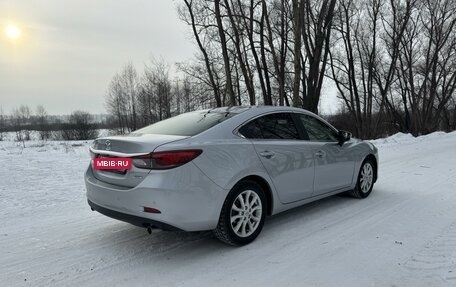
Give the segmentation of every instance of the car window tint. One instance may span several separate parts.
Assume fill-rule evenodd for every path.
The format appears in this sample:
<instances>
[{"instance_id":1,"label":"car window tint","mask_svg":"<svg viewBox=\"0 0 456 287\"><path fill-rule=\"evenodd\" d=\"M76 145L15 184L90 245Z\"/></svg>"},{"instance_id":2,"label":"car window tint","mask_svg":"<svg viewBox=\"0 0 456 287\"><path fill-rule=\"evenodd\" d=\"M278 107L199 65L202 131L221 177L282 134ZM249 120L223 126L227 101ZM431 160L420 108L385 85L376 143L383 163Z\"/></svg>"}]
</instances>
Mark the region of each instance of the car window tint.
<instances>
[{"instance_id":1,"label":"car window tint","mask_svg":"<svg viewBox=\"0 0 456 287\"><path fill-rule=\"evenodd\" d=\"M258 118L248 123L242 127L239 131L244 137L254 139L299 139L299 135L296 127L290 114L286 113L275 113L273 114L269 114Z\"/></svg>"},{"instance_id":2,"label":"car window tint","mask_svg":"<svg viewBox=\"0 0 456 287\"><path fill-rule=\"evenodd\" d=\"M317 141L337 141L337 135L335 131L329 126L318 119L314 117L306 115L300 115L300 118L310 140Z\"/></svg>"},{"instance_id":3,"label":"car window tint","mask_svg":"<svg viewBox=\"0 0 456 287\"><path fill-rule=\"evenodd\" d=\"M254 121L249 122L239 129L239 133L243 135L245 137L251 139L259 139L263 138L260 128L257 121L256 120L252 120Z\"/></svg>"},{"instance_id":4,"label":"car window tint","mask_svg":"<svg viewBox=\"0 0 456 287\"><path fill-rule=\"evenodd\" d=\"M234 116L240 113L236 112L228 112L230 111L220 112L214 109L209 111L200 111L185 113L156 123L145 127L132 133L151 134L182 135L183 136L193 136L202 132Z\"/></svg>"}]
</instances>

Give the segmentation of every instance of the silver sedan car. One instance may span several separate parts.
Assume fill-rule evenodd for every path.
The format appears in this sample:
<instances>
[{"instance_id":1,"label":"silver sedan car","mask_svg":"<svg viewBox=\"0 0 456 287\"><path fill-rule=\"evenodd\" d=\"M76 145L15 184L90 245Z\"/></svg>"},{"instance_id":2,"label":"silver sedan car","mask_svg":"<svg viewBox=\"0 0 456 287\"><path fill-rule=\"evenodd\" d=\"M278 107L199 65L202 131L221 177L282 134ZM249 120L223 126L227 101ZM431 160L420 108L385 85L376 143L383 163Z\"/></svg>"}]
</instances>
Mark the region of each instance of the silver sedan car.
<instances>
[{"instance_id":1,"label":"silver sedan car","mask_svg":"<svg viewBox=\"0 0 456 287\"><path fill-rule=\"evenodd\" d=\"M377 148L370 143L352 138L350 133L338 130L317 115L301 109L288 107L247 107L239 106L204 110L186 113L156 123L123 136L113 136L96 139L90 147L92 161L85 174L85 179L88 202L91 208L107 216L147 228L149 232L154 228L190 231L213 230L216 237L225 242L234 245L244 245L254 240L261 231L266 217L335 194L346 192L357 198L365 198L370 194L377 178L378 164Z\"/></svg>"}]
</instances>

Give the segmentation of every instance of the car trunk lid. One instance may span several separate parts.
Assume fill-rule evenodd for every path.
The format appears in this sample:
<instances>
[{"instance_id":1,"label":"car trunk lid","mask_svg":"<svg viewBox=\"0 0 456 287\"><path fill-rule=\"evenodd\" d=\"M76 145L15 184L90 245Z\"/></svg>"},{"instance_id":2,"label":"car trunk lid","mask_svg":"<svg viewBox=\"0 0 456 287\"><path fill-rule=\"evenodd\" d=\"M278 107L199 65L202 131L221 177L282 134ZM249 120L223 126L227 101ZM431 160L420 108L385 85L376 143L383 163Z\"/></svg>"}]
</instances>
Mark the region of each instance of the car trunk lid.
<instances>
[{"instance_id":1,"label":"car trunk lid","mask_svg":"<svg viewBox=\"0 0 456 287\"><path fill-rule=\"evenodd\" d=\"M150 154L159 146L188 138L188 136L165 135L157 134L139 134L135 133L130 135L105 137L97 139L93 142L90 148L93 157L125 157L130 158L138 156ZM124 187L135 187L144 179L146 175L150 173L150 169L144 169L133 166L130 170L94 170L92 164L93 174L99 180L107 183Z\"/></svg>"}]
</instances>

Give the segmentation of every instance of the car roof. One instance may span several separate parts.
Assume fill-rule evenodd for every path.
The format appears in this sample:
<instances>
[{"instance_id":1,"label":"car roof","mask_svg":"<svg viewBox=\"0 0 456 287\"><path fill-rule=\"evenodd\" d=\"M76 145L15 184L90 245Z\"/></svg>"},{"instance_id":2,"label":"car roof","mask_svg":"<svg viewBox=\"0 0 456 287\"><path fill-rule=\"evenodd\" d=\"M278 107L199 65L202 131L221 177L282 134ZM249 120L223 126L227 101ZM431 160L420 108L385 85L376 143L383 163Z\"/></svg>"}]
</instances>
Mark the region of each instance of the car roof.
<instances>
[{"instance_id":1,"label":"car roof","mask_svg":"<svg viewBox=\"0 0 456 287\"><path fill-rule=\"evenodd\" d=\"M229 106L213 108L204 110L202 111L217 112L224 113L228 112L233 113L241 113L249 110L255 113L255 112L284 111L293 111L302 113L313 114L305 109L287 106L272 106L260 105L256 105L254 106L233 106L229 107Z\"/></svg>"},{"instance_id":2,"label":"car roof","mask_svg":"<svg viewBox=\"0 0 456 287\"><path fill-rule=\"evenodd\" d=\"M233 131L253 118L265 114L277 112L283 112L307 114L308 115L317 118L336 130L332 125L322 118L309 111L300 108L285 106L235 106L231 107L222 107L197 111L195 112L204 112L235 113L237 115L203 132L196 137L201 138L207 137L210 138L222 138L233 137L234 135Z\"/></svg>"}]
</instances>

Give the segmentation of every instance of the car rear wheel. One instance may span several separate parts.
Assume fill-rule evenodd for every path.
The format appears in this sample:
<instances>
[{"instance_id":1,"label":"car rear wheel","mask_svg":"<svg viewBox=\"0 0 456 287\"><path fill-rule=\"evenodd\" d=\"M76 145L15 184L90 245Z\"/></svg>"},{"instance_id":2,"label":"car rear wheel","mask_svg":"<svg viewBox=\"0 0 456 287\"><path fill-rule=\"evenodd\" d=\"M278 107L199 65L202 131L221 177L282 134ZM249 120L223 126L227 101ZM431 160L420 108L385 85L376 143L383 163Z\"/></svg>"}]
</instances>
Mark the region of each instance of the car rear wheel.
<instances>
[{"instance_id":1,"label":"car rear wheel","mask_svg":"<svg viewBox=\"0 0 456 287\"><path fill-rule=\"evenodd\" d=\"M361 166L358 176L356 187L349 194L357 198L365 198L369 196L372 191L374 183L375 165L371 159L366 159Z\"/></svg>"},{"instance_id":2,"label":"car rear wheel","mask_svg":"<svg viewBox=\"0 0 456 287\"><path fill-rule=\"evenodd\" d=\"M247 244L253 241L260 233L264 224L266 213L266 198L261 186L254 182L249 180L245 180L237 184L231 191L224 202L217 227L214 231L215 236L220 240L231 245L239 246Z\"/></svg>"}]
</instances>

